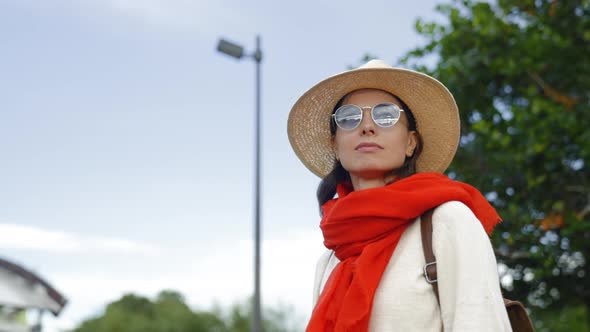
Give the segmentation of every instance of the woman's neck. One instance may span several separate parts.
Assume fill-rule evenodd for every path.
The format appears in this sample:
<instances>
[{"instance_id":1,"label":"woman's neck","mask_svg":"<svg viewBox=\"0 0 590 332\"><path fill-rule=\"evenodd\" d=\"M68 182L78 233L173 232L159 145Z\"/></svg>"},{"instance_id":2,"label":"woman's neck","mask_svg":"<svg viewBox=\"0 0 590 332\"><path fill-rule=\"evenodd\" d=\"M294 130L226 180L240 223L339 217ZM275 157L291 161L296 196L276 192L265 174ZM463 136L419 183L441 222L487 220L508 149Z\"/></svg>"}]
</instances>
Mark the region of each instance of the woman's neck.
<instances>
[{"instance_id":1,"label":"woman's neck","mask_svg":"<svg viewBox=\"0 0 590 332\"><path fill-rule=\"evenodd\" d=\"M393 182L398 179L394 176L390 175L386 176L370 178L358 177L351 174L351 182L355 192L356 191L373 188L382 187Z\"/></svg>"}]
</instances>

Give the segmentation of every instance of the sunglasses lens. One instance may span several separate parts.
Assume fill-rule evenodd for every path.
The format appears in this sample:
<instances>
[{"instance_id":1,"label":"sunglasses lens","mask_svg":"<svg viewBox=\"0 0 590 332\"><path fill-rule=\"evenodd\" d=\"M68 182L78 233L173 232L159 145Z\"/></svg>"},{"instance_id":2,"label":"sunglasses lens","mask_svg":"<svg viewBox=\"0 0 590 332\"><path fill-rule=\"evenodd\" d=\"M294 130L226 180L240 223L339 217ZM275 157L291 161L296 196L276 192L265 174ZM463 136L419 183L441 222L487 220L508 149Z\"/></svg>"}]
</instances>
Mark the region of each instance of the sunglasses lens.
<instances>
[{"instance_id":1,"label":"sunglasses lens","mask_svg":"<svg viewBox=\"0 0 590 332\"><path fill-rule=\"evenodd\" d=\"M350 130L356 128L362 120L362 112L360 108L354 105L344 105L336 110L334 118L336 123L341 129Z\"/></svg>"},{"instance_id":2,"label":"sunglasses lens","mask_svg":"<svg viewBox=\"0 0 590 332\"><path fill-rule=\"evenodd\" d=\"M375 106L373 110L372 115L374 121L378 126L383 127L391 127L399 120L401 112L400 108L396 105L391 103L380 104Z\"/></svg>"}]
</instances>

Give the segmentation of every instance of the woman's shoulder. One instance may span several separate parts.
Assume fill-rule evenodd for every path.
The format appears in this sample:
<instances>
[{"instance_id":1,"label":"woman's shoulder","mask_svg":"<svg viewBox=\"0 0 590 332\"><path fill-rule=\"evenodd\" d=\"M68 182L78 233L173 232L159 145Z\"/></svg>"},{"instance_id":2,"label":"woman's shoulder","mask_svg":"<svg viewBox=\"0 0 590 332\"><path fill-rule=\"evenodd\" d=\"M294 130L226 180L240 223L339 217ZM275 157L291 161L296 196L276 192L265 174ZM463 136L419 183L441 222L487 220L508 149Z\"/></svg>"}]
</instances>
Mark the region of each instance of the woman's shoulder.
<instances>
[{"instance_id":1,"label":"woman's shoulder","mask_svg":"<svg viewBox=\"0 0 590 332\"><path fill-rule=\"evenodd\" d=\"M325 267L328 263L330 259L333 254L333 251L328 249L326 249L321 255L318 259L317 262L316 267Z\"/></svg>"},{"instance_id":2,"label":"woman's shoulder","mask_svg":"<svg viewBox=\"0 0 590 332\"><path fill-rule=\"evenodd\" d=\"M433 217L434 216L441 218L446 218L459 216L466 217L474 214L469 207L462 202L458 201L449 201L440 205L434 209Z\"/></svg>"},{"instance_id":3,"label":"woman's shoulder","mask_svg":"<svg viewBox=\"0 0 590 332\"><path fill-rule=\"evenodd\" d=\"M453 271L457 265L464 264L458 262L469 262L466 266L474 267L475 261L479 262L481 269L484 269L485 264L492 266L491 271L496 268L496 263L490 237L485 231L482 224L468 206L461 202L454 201L443 204L434 211L432 219L433 229L432 238L433 252L437 260L437 274L456 273L460 270ZM470 274L474 273L470 270Z\"/></svg>"},{"instance_id":4,"label":"woman's shoulder","mask_svg":"<svg viewBox=\"0 0 590 332\"><path fill-rule=\"evenodd\" d=\"M482 225L469 207L460 201L450 201L440 205L434 210L432 218L433 224L433 230L436 234L438 232L449 231L465 235L466 234L481 233L485 234L485 231Z\"/></svg>"},{"instance_id":5,"label":"woman's shoulder","mask_svg":"<svg viewBox=\"0 0 590 332\"><path fill-rule=\"evenodd\" d=\"M316 264L316 268L315 272L313 304L315 305L320 294L326 283L329 276L334 268L338 262L338 260L335 256L333 250L325 250L319 258Z\"/></svg>"},{"instance_id":6,"label":"woman's shoulder","mask_svg":"<svg viewBox=\"0 0 590 332\"><path fill-rule=\"evenodd\" d=\"M335 264L337 264L338 260L335 256L333 250L326 249L321 255L318 259L316 263L316 278L322 278L326 271L331 271L331 270Z\"/></svg>"}]
</instances>

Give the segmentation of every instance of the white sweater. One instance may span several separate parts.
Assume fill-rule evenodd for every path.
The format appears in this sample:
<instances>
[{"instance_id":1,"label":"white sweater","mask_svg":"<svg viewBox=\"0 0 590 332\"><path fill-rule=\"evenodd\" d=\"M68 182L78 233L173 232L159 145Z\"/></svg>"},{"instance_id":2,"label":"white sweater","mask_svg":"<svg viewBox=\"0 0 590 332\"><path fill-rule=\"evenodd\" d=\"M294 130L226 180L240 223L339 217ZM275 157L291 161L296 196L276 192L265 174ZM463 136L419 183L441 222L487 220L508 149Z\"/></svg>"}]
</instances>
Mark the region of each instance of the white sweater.
<instances>
[{"instance_id":1,"label":"white sweater","mask_svg":"<svg viewBox=\"0 0 590 332\"><path fill-rule=\"evenodd\" d=\"M433 249L437 262L437 273L440 302L439 308L432 285L427 283L423 274L423 267L425 263L420 232L420 218L410 225L402 236L385 270L375 294L369 326L369 332L412 332L416 331L435 332L443 331L448 332L493 332L512 331L504 305L500 288L496 261L490 241L481 224L469 208L461 202L454 201L443 204L434 210L432 219L433 227ZM314 306L329 276L339 261L331 251L326 251L320 258L316 267L313 300Z\"/></svg>"}]
</instances>

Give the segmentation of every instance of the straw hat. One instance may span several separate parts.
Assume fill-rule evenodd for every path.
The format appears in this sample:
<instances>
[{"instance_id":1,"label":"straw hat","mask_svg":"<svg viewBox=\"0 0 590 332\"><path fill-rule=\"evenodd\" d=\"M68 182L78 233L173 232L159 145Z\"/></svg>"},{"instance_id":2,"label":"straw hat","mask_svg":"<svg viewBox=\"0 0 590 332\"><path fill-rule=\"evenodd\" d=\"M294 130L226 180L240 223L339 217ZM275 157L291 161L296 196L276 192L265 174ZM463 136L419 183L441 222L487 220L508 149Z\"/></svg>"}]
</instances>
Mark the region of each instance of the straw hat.
<instances>
[{"instance_id":1,"label":"straw hat","mask_svg":"<svg viewBox=\"0 0 590 332\"><path fill-rule=\"evenodd\" d=\"M383 90L399 97L407 104L415 118L418 132L422 135L424 144L422 152L417 161L417 172L444 172L452 161L458 146L460 134L460 120L457 106L452 95L446 87L437 80L425 74L406 69L392 67L380 60L372 60L358 68L344 72L323 80L311 88L300 97L290 111L288 122L288 135L292 148L306 167L319 177L324 177L334 168L335 158L331 141L330 124L332 111L339 100L345 95L353 91L365 88L371 88Z\"/></svg>"}]
</instances>

